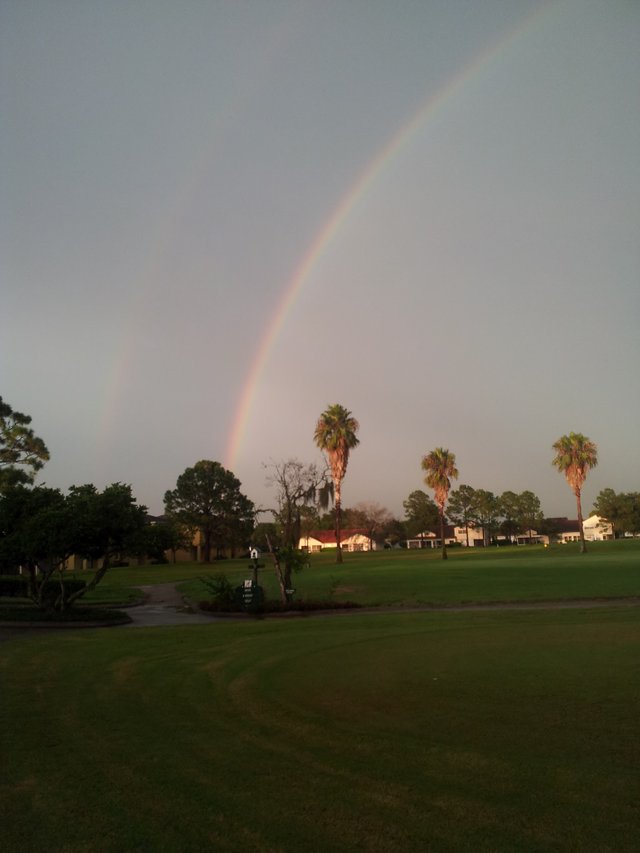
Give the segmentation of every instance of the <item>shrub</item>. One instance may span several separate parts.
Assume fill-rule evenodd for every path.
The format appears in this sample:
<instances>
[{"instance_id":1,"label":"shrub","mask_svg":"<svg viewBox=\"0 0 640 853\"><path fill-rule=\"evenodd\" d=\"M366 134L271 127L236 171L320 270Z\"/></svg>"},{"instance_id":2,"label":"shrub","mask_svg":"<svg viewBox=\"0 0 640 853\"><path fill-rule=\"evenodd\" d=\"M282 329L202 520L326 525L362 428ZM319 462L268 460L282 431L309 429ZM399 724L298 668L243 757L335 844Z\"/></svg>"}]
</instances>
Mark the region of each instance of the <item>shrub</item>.
<instances>
[{"instance_id":1,"label":"shrub","mask_svg":"<svg viewBox=\"0 0 640 853\"><path fill-rule=\"evenodd\" d=\"M2 575L0 578L0 597L28 597L28 581L27 577L18 575Z\"/></svg>"},{"instance_id":2,"label":"shrub","mask_svg":"<svg viewBox=\"0 0 640 853\"><path fill-rule=\"evenodd\" d=\"M34 606L7 606L0 608L0 621L23 622L44 622L71 623L84 622L122 624L132 621L130 616L122 611L104 608L75 608L65 611L44 611Z\"/></svg>"},{"instance_id":3,"label":"shrub","mask_svg":"<svg viewBox=\"0 0 640 853\"><path fill-rule=\"evenodd\" d=\"M224 573L219 574L199 579L212 595L213 597L212 603L227 606L234 605L236 599L234 587L233 587Z\"/></svg>"}]
</instances>

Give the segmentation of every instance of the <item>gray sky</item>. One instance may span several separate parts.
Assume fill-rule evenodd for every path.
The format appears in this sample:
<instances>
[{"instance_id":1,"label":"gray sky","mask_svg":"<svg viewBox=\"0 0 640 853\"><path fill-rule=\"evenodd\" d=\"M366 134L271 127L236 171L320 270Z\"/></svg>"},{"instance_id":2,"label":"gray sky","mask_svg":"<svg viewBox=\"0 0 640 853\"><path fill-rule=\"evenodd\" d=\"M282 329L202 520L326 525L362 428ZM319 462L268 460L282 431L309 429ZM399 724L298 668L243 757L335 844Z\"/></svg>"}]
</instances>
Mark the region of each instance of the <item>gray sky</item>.
<instances>
[{"instance_id":1,"label":"gray sky","mask_svg":"<svg viewBox=\"0 0 640 853\"><path fill-rule=\"evenodd\" d=\"M403 499L422 484L421 457L437 445L455 451L462 483L495 491L532 489L548 515L576 515L572 494L551 465L551 444L563 433L582 431L599 445L600 463L584 488L587 512L599 489L640 490L640 334L640 3L629 0L546 2L535 0L183 0L95 1L3 0L0 4L0 271L3 295L0 328L0 394L15 408L28 413L52 455L39 480L53 486L124 481L154 513L183 469L206 457L230 466L256 504L270 504L262 463L291 457L319 461L312 439L316 418L329 403L342 403L359 419L361 444L351 457L343 501L375 500L401 515Z\"/></svg>"}]
</instances>

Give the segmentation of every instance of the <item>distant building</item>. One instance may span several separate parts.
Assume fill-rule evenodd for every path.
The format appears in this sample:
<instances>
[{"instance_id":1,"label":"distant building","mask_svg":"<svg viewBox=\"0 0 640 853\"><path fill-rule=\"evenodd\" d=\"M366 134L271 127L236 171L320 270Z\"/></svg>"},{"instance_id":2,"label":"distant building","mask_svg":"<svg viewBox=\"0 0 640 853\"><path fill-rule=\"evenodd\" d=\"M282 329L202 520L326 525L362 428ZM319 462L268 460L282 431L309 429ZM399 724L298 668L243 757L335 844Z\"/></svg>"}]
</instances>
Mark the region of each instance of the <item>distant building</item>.
<instances>
[{"instance_id":1,"label":"distant building","mask_svg":"<svg viewBox=\"0 0 640 853\"><path fill-rule=\"evenodd\" d=\"M315 530L301 536L299 540L298 548L313 554L326 549L333 549L337 548L335 530ZM341 550L348 552L357 552L373 550L377 550L376 542L370 540L368 533L364 528L352 528L341 530Z\"/></svg>"}]
</instances>

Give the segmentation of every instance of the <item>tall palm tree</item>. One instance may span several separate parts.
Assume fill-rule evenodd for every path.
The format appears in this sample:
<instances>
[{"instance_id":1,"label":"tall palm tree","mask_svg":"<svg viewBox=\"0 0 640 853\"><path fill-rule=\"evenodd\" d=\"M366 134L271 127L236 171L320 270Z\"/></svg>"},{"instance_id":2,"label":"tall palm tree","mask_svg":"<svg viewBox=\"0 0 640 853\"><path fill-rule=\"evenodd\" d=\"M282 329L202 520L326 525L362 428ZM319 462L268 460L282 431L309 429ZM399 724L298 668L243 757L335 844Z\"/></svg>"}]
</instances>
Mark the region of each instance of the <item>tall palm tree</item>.
<instances>
[{"instance_id":1,"label":"tall palm tree","mask_svg":"<svg viewBox=\"0 0 640 853\"><path fill-rule=\"evenodd\" d=\"M567 435L561 436L553 445L553 449L556 453L553 464L565 477L576 498L580 541L580 553L586 553L586 545L584 537L581 498L581 490L589 470L597 466L597 445L582 434L572 432Z\"/></svg>"},{"instance_id":2,"label":"tall palm tree","mask_svg":"<svg viewBox=\"0 0 640 853\"><path fill-rule=\"evenodd\" d=\"M329 405L321 415L317 422L314 435L314 440L317 446L326 454L328 461L334 485L335 524L337 551L337 562L342 564L341 537L341 483L346 473L350 451L360 444L356 434L359 428L359 424L350 411L338 404Z\"/></svg>"},{"instance_id":3,"label":"tall palm tree","mask_svg":"<svg viewBox=\"0 0 640 853\"><path fill-rule=\"evenodd\" d=\"M451 479L458 479L458 471L455 465L455 454L444 448L437 448L422 458L422 469L427 472L425 482L434 492L435 501L438 507L440 518L440 525L442 549L442 559L448 559L445 542L445 518L444 509L451 485Z\"/></svg>"}]
</instances>

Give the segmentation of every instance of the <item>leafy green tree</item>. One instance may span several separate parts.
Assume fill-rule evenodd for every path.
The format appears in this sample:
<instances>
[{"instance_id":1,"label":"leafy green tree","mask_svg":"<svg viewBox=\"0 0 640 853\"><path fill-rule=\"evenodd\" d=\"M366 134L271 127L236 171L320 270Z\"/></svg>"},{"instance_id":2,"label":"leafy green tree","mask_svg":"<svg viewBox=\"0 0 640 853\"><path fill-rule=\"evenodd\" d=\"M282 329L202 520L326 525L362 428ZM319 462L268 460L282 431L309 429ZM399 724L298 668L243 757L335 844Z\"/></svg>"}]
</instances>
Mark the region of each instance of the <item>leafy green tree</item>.
<instances>
[{"instance_id":1,"label":"leafy green tree","mask_svg":"<svg viewBox=\"0 0 640 853\"><path fill-rule=\"evenodd\" d=\"M317 523L313 525L311 529L326 530L335 530L335 510L333 511L329 511L322 514L317 514Z\"/></svg>"},{"instance_id":2,"label":"leafy green tree","mask_svg":"<svg viewBox=\"0 0 640 853\"><path fill-rule=\"evenodd\" d=\"M576 498L581 553L586 553L586 545L584 536L581 497L581 491L589 470L597 466L597 445L582 434L572 432L567 435L561 436L552 446L556 454L552 463L565 477Z\"/></svg>"},{"instance_id":3,"label":"leafy green tree","mask_svg":"<svg viewBox=\"0 0 640 853\"><path fill-rule=\"evenodd\" d=\"M115 483L100 492L91 484L71 488L67 497L57 490L40 487L32 489L16 485L0 496L0 562L26 568L30 576L30 595L39 606L64 610L85 594L96 587L111 566L115 558L131 553L136 547L146 523L146 508L137 505L129 486ZM66 597L64 581L64 564L72 554L89 560L95 574L84 587ZM59 595L50 601L47 588L55 578L59 584Z\"/></svg>"},{"instance_id":4,"label":"leafy green tree","mask_svg":"<svg viewBox=\"0 0 640 853\"><path fill-rule=\"evenodd\" d=\"M469 485L461 484L458 489L452 491L449 497L449 501L447 514L452 523L464 527L466 534L466 545L469 546L469 526L473 521L476 494L476 490Z\"/></svg>"},{"instance_id":5,"label":"leafy green tree","mask_svg":"<svg viewBox=\"0 0 640 853\"><path fill-rule=\"evenodd\" d=\"M154 522L147 523L142 532L135 551L131 551L131 556L135 556L143 559L147 558L157 563L167 562L166 557L166 552L172 552L172 562L176 563L176 552L181 549L189 548L192 539L185 527L172 518L165 516Z\"/></svg>"},{"instance_id":6,"label":"leafy green tree","mask_svg":"<svg viewBox=\"0 0 640 853\"><path fill-rule=\"evenodd\" d=\"M421 490L414 490L403 503L405 514L407 538L412 538L426 531L432 531L436 530L439 522L439 516L438 509L431 497Z\"/></svg>"},{"instance_id":7,"label":"leafy green tree","mask_svg":"<svg viewBox=\"0 0 640 853\"><path fill-rule=\"evenodd\" d=\"M406 543L406 539L408 538L406 524L398 518L392 517L386 526L383 533L386 547L402 546L402 543Z\"/></svg>"},{"instance_id":8,"label":"leafy green tree","mask_svg":"<svg viewBox=\"0 0 640 853\"><path fill-rule=\"evenodd\" d=\"M500 528L501 532L512 542L514 537L519 531L519 525L518 521L519 513L519 496L513 491L507 490L501 494L498 500L498 509L499 513L503 518Z\"/></svg>"},{"instance_id":9,"label":"leafy green tree","mask_svg":"<svg viewBox=\"0 0 640 853\"><path fill-rule=\"evenodd\" d=\"M33 483L36 474L49 459L49 453L43 440L36 436L30 427L31 417L15 410L0 397L0 493L13 485Z\"/></svg>"},{"instance_id":10,"label":"leafy green tree","mask_svg":"<svg viewBox=\"0 0 640 853\"><path fill-rule=\"evenodd\" d=\"M596 514L611 523L614 539L626 532L635 533L640 531L640 494L632 492L626 493L616 493L612 488L605 488L599 493L594 503L592 515Z\"/></svg>"},{"instance_id":11,"label":"leafy green tree","mask_svg":"<svg viewBox=\"0 0 640 853\"><path fill-rule=\"evenodd\" d=\"M356 434L359 428L359 424L350 411L339 404L329 405L321 415L317 422L314 434L314 440L317 446L326 454L334 486L335 527L337 551L337 563L343 563L341 544L341 485L346 474L350 452L360 443Z\"/></svg>"},{"instance_id":12,"label":"leafy green tree","mask_svg":"<svg viewBox=\"0 0 640 853\"><path fill-rule=\"evenodd\" d=\"M254 505L240 490L241 482L218 462L202 459L178 477L176 488L165 493L164 499L166 513L193 532L200 531L202 539L203 561L207 563L211 561L212 548L214 544L220 549L229 545L232 549L243 543L248 544L254 525Z\"/></svg>"},{"instance_id":13,"label":"leafy green tree","mask_svg":"<svg viewBox=\"0 0 640 853\"><path fill-rule=\"evenodd\" d=\"M517 521L522 530L528 532L530 542L531 541L533 529L538 529L543 519L543 514L539 498L532 492L527 490L518 495L517 508Z\"/></svg>"},{"instance_id":14,"label":"leafy green tree","mask_svg":"<svg viewBox=\"0 0 640 853\"><path fill-rule=\"evenodd\" d=\"M625 532L636 534L640 533L640 493L636 492L625 493L626 512L622 520L622 524Z\"/></svg>"},{"instance_id":15,"label":"leafy green tree","mask_svg":"<svg viewBox=\"0 0 640 853\"><path fill-rule=\"evenodd\" d=\"M445 540L445 507L451 485L451 479L457 479L458 471L455 465L455 454L444 448L436 448L423 457L421 465L426 474L425 483L434 490L435 501L439 511L442 548L442 560L447 559L447 554Z\"/></svg>"},{"instance_id":16,"label":"leafy green tree","mask_svg":"<svg viewBox=\"0 0 640 853\"><path fill-rule=\"evenodd\" d=\"M60 523L66 500L60 490L41 486L30 488L20 484L10 487L0 494L0 573L11 573L21 568L35 571L39 561L45 559L55 563L66 560L72 551L68 551L70 538L64 524ZM54 520L55 525L48 524L45 529L44 521ZM57 534L57 541L46 541L53 539L52 533Z\"/></svg>"},{"instance_id":17,"label":"leafy green tree","mask_svg":"<svg viewBox=\"0 0 640 853\"><path fill-rule=\"evenodd\" d=\"M498 523L500 516L500 508L499 499L490 491L482 489L477 489L474 510L474 516L472 520L483 528L484 543L486 547L490 544L497 529Z\"/></svg>"}]
</instances>

